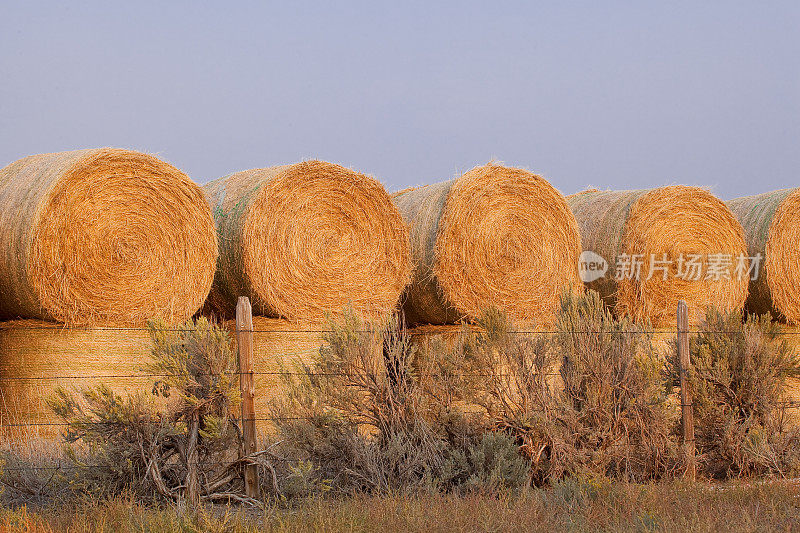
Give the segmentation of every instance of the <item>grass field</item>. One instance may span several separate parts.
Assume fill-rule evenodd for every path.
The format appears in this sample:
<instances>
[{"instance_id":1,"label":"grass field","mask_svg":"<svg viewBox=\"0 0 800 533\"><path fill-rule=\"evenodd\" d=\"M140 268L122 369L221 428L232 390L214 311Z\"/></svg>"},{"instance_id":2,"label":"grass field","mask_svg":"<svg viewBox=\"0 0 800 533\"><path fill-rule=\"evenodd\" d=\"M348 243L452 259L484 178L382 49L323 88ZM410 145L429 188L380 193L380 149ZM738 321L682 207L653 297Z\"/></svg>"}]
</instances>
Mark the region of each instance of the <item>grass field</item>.
<instances>
[{"instance_id":1,"label":"grass field","mask_svg":"<svg viewBox=\"0 0 800 533\"><path fill-rule=\"evenodd\" d=\"M4 532L93 531L101 532L134 531L174 532L329 531L484 531L723 531L727 533L750 531L796 531L800 529L800 482L733 483L721 485L680 483L636 485L570 481L514 497L462 496L367 497L344 500L314 499L290 508L275 507L248 511L220 506L190 513L174 507L156 509L139 506L121 498L113 501L95 502L68 508L23 508L0 510L0 524Z\"/></svg>"}]
</instances>

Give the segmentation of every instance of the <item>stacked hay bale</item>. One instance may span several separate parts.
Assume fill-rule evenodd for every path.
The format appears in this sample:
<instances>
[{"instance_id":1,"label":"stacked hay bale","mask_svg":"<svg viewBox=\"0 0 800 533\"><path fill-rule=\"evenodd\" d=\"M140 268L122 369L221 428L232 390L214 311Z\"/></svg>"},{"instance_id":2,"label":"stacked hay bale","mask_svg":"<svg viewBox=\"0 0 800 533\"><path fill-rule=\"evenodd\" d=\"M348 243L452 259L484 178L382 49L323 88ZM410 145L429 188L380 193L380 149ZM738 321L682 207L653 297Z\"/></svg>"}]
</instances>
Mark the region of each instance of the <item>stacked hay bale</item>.
<instances>
[{"instance_id":1,"label":"stacked hay bale","mask_svg":"<svg viewBox=\"0 0 800 533\"><path fill-rule=\"evenodd\" d=\"M211 214L200 189L180 171L150 155L120 149L93 149L29 156L0 170L0 316L58 320L67 324L141 324L154 316L177 321L190 317L203 304L213 279L217 247Z\"/></svg>"},{"instance_id":2,"label":"stacked hay bale","mask_svg":"<svg viewBox=\"0 0 800 533\"><path fill-rule=\"evenodd\" d=\"M230 317L239 296L249 296L256 314L298 321L320 322L327 313L338 313L348 306L363 318L384 315L394 310L410 275L408 232L382 185L372 178L337 165L320 161L308 161L296 164L238 172L207 184L205 190L213 210L220 238L219 262L210 300L215 308Z\"/></svg>"},{"instance_id":3,"label":"stacked hay bale","mask_svg":"<svg viewBox=\"0 0 800 533\"><path fill-rule=\"evenodd\" d=\"M330 332L331 324L324 324L313 322L300 322L260 316L253 316L253 344L256 426L258 431L263 434L275 434L276 426L272 418L275 414L275 407L286 398L289 389L287 379L295 383L301 380L300 374L309 369L314 372L320 349L326 344L326 337ZM370 360L383 371L385 371L382 350L382 338L376 329L375 334L358 335L367 344ZM236 327L235 320L225 321L225 326L236 343ZM340 379L340 376L323 373L316 376L317 380Z\"/></svg>"},{"instance_id":4,"label":"stacked hay bale","mask_svg":"<svg viewBox=\"0 0 800 533\"><path fill-rule=\"evenodd\" d=\"M48 407L46 401L57 387L73 390L104 383L119 393L149 391L155 378L146 376L143 368L150 360L151 342L147 331L140 328L66 327L61 324L30 319L0 322L0 429L0 440L12 439L20 442L31 436L55 437L65 429L55 424L60 422Z\"/></svg>"},{"instance_id":5,"label":"stacked hay bale","mask_svg":"<svg viewBox=\"0 0 800 533\"><path fill-rule=\"evenodd\" d=\"M147 332L143 328L147 319L160 318L176 323L192 316L202 305L212 284L217 254L217 244L212 215L201 189L179 170L153 156L126 150L104 148L29 156L0 169L0 318L19 319L0 324L0 418L25 423L51 417L43 401L57 385L84 386L105 382L118 392L148 387L146 378L120 378L112 376L134 374L149 360L150 344ZM53 379L57 376L91 376L87 379ZM35 426L21 430L36 431L44 428Z\"/></svg>"},{"instance_id":6,"label":"stacked hay bale","mask_svg":"<svg viewBox=\"0 0 800 533\"><path fill-rule=\"evenodd\" d=\"M395 193L392 198L410 227L414 275L403 307L409 324L450 324L463 320L473 320L492 307L504 311L514 322L544 326L552 322L561 292L568 287L581 287L577 264L581 249L577 224L563 196L542 177L525 170L492 163L472 169L454 180Z\"/></svg>"},{"instance_id":7,"label":"stacked hay bale","mask_svg":"<svg viewBox=\"0 0 800 533\"><path fill-rule=\"evenodd\" d=\"M620 314L651 323L658 328L674 326L677 302L682 299L688 303L691 323L698 324L710 305L724 311L741 309L747 295L747 278L734 272L740 257L747 256L743 229L725 204L700 187L670 186L649 190L619 191L587 191L566 197L580 227L584 249L600 255L611 265L605 276L587 284L588 288L595 289ZM730 260L729 275L707 277L714 256L721 261ZM687 275L687 262L692 258L698 266L700 278L695 280L694 270ZM641 260L640 273L636 276L634 255ZM617 260L625 271L616 276ZM667 262L651 264L651 259Z\"/></svg>"},{"instance_id":8,"label":"stacked hay bale","mask_svg":"<svg viewBox=\"0 0 800 533\"><path fill-rule=\"evenodd\" d=\"M746 304L749 311L760 314L771 312L792 324L800 324L800 293L797 289L800 285L800 189L795 188L774 191L754 196L739 198L726 203L744 228L745 232L749 257L761 257L756 279L751 280L749 297Z\"/></svg>"},{"instance_id":9,"label":"stacked hay bale","mask_svg":"<svg viewBox=\"0 0 800 533\"><path fill-rule=\"evenodd\" d=\"M220 253L215 281L209 300L209 310L224 318L232 316L239 296L249 296L255 314L266 315L254 317L254 341L256 408L258 418L269 417L270 405L285 392L282 371L291 370L298 360L309 364L323 343L323 330L328 327L326 315L336 316L348 308L360 319L370 321L382 319L395 310L410 276L409 232L382 185L373 178L335 164L319 161L307 161L296 164L238 172L207 184L204 188L213 210L220 240ZM271 431L275 426L261 419L257 425L263 431ZM236 324L228 322L229 329L233 332Z\"/></svg>"}]
</instances>

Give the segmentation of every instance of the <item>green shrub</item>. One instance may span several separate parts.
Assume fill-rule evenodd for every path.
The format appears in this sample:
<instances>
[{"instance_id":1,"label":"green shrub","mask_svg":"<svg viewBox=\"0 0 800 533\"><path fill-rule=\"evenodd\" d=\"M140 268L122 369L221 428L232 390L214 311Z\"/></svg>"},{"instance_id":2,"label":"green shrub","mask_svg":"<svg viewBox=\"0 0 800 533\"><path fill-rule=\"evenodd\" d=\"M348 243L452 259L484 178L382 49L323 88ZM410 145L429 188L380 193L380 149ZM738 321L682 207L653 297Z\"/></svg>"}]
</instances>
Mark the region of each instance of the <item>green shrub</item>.
<instances>
[{"instance_id":1,"label":"green shrub","mask_svg":"<svg viewBox=\"0 0 800 533\"><path fill-rule=\"evenodd\" d=\"M710 309L698 332L690 337L691 368L688 374L688 384L692 393L696 444L703 470L712 477L731 477L772 474L785 476L796 475L800 470L800 435L796 428L790 428L786 406L787 379L800 376L800 359L793 355L768 316L751 316L745 321L740 313L725 314ZM678 383L677 363L673 369L673 380ZM673 360L677 362L677 352L675 347Z\"/></svg>"},{"instance_id":2,"label":"green shrub","mask_svg":"<svg viewBox=\"0 0 800 533\"><path fill-rule=\"evenodd\" d=\"M362 324L350 314L340 321L331 324L331 331L325 335L325 344L311 364L300 364L294 376L287 376L289 392L285 400L276 404L274 412L283 442L282 451L290 458L310 461L319 479L330 480L331 490L350 494L360 492L385 493L421 490L458 490L461 485L474 487L484 480L494 488L519 486L520 464L525 464L514 446L503 449L501 437L484 436L473 420L453 406L454 398L430 387L431 381L422 380L415 363L419 354L406 333L396 322L380 327ZM434 373L433 382L441 385L443 390L452 389L451 378L446 372Z\"/></svg>"},{"instance_id":3,"label":"green shrub","mask_svg":"<svg viewBox=\"0 0 800 533\"><path fill-rule=\"evenodd\" d=\"M498 312L488 312L480 322L483 331L459 344L472 371L488 377L475 391L474 401L485 408L491 426L514 435L522 451L533 464L532 478L535 483L552 482L571 475L599 475L631 480L651 480L667 475L676 467L677 448L670 434L671 425L665 408L666 396L665 372L652 347L650 335L641 327L627 320L616 320L603 305L597 293L591 291L581 296L564 293L555 334L521 334Z\"/></svg>"},{"instance_id":4,"label":"green shrub","mask_svg":"<svg viewBox=\"0 0 800 533\"><path fill-rule=\"evenodd\" d=\"M519 489L529 484L530 463L522 457L514 438L502 432L491 432L483 435L479 441L463 449L454 448L444 467L441 478L445 485L461 492L479 492L493 494Z\"/></svg>"},{"instance_id":5,"label":"green shrub","mask_svg":"<svg viewBox=\"0 0 800 533\"><path fill-rule=\"evenodd\" d=\"M282 451L289 457L312 464L318 479L329 480L333 491L348 493L371 491L383 492L413 489L432 476L431 472L441 461L441 442L419 412L420 407L414 381L409 378L409 362L414 350L404 334L392 333L390 328L374 328L361 322L351 313L346 313L339 322L330 321L331 330L325 334L323 346L310 364L298 363L297 372L286 376L288 395L273 407L277 426L283 440ZM390 335L385 344L390 348L385 362L381 350L384 335ZM396 377L390 380L387 369L390 364Z\"/></svg>"},{"instance_id":6,"label":"green shrub","mask_svg":"<svg viewBox=\"0 0 800 533\"><path fill-rule=\"evenodd\" d=\"M585 468L592 472L634 481L656 479L670 473L676 466L677 448L671 434L671 425L666 408L667 375L662 361L654 351L648 325L638 325L627 319L616 319L602 303L596 292L590 291L580 297L567 293L562 299L557 328L558 332L555 348L561 353L562 361L559 373L563 383L565 441L569 441L577 456L586 458Z\"/></svg>"},{"instance_id":7,"label":"green shrub","mask_svg":"<svg viewBox=\"0 0 800 533\"><path fill-rule=\"evenodd\" d=\"M235 498L241 491L238 461L239 431L232 418L233 409L238 405L239 399L234 361L226 331L202 319L172 329L159 322L149 324L153 361L146 371L161 377L154 385L152 394L119 395L104 385L82 390L77 396L60 388L49 402L54 412L68 423L65 439L69 443L80 443L88 448L88 455L81 459L72 447L68 449L72 460L78 468L75 482L82 490L94 493L115 494L127 488L137 491L140 496L158 496L171 500L182 499L194 504L204 501ZM166 406L160 410L156 404L156 397L165 398Z\"/></svg>"}]
</instances>

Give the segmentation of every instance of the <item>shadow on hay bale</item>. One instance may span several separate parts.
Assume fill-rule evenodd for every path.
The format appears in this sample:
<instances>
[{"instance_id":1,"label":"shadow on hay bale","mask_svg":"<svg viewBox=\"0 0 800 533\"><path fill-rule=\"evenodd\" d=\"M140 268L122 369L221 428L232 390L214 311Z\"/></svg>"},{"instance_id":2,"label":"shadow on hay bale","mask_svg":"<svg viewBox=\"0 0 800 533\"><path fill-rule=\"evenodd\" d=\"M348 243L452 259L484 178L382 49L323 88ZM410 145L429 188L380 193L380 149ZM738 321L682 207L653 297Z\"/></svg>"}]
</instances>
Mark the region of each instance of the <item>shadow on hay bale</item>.
<instances>
[{"instance_id":1,"label":"shadow on hay bale","mask_svg":"<svg viewBox=\"0 0 800 533\"><path fill-rule=\"evenodd\" d=\"M52 319L71 324L141 324L155 316L176 322L189 317L204 303L213 279L217 250L212 215L200 188L179 170L152 156L128 150L103 148L29 156L0 169L0 317Z\"/></svg>"},{"instance_id":2,"label":"shadow on hay bale","mask_svg":"<svg viewBox=\"0 0 800 533\"><path fill-rule=\"evenodd\" d=\"M760 314L771 312L778 317L782 317L792 324L800 324L800 263L797 259L800 255L800 188L779 190L754 196L740 198L726 202L744 228L750 257L761 253L763 260L758 278L750 282L750 294L746 304L749 311Z\"/></svg>"},{"instance_id":3,"label":"shadow on hay bale","mask_svg":"<svg viewBox=\"0 0 800 533\"><path fill-rule=\"evenodd\" d=\"M688 303L691 323L696 324L703 319L707 307L713 306L723 311L741 310L747 295L747 276L734 275L737 257L747 255L743 229L725 204L704 189L686 186L671 186L647 190L621 191L604 191L592 190L568 196L567 200L579 224L584 249L601 255L611 266L604 277L588 283L587 287L598 291L606 303L615 308L616 312L641 321L648 320L656 327L674 326L677 302L682 299ZM639 254L643 262L639 275L624 276L616 280L616 260L624 254L629 258ZM706 279L711 254L730 255L730 276ZM685 272L679 277L680 259L689 259L693 254L698 256L700 279L695 280ZM651 264L651 259L671 261L665 264Z\"/></svg>"},{"instance_id":4,"label":"shadow on hay bale","mask_svg":"<svg viewBox=\"0 0 800 533\"><path fill-rule=\"evenodd\" d=\"M389 313L394 309L410 275L408 233L399 214L381 184L372 178L335 164L319 161L308 161L296 164L238 172L206 184L205 191L214 214L220 239L220 254L215 281L209 301L210 307L230 318L239 296L249 296L255 312L266 316L286 318L295 321L323 321L326 312L337 312L347 306L365 315Z\"/></svg>"},{"instance_id":5,"label":"shadow on hay bale","mask_svg":"<svg viewBox=\"0 0 800 533\"><path fill-rule=\"evenodd\" d=\"M508 314L509 318L520 323L548 324L554 320L560 294L565 286L582 287L578 273L578 261L581 249L577 224L562 195L543 178L528 171L492 163L472 169L455 180L405 190L394 194L393 199L411 229L411 248L415 268L412 282L407 291L404 309L409 324L451 324L463 319L475 320L486 309L495 308Z\"/></svg>"}]
</instances>

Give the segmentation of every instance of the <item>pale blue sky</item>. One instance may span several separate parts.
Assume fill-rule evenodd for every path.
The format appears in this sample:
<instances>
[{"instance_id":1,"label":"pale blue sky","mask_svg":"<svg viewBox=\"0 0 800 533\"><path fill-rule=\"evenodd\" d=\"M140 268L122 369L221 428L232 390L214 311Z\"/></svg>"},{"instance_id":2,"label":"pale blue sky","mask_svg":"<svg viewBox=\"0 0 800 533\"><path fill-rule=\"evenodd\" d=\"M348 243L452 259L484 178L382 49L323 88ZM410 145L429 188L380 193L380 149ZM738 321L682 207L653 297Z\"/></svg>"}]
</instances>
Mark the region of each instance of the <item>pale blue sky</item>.
<instances>
[{"instance_id":1,"label":"pale blue sky","mask_svg":"<svg viewBox=\"0 0 800 533\"><path fill-rule=\"evenodd\" d=\"M358 2L213 3L167 2L3 2L0 14L0 165L32 153L102 146L128 147L158 154L201 183L236 170L317 158L337 162L377 176L391 190L445 179L492 158L540 172L566 194L586 187L634 188L676 183L708 185L723 199L800 184L800 2L736 2Z\"/></svg>"}]
</instances>

